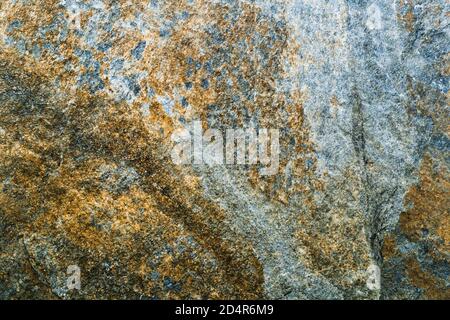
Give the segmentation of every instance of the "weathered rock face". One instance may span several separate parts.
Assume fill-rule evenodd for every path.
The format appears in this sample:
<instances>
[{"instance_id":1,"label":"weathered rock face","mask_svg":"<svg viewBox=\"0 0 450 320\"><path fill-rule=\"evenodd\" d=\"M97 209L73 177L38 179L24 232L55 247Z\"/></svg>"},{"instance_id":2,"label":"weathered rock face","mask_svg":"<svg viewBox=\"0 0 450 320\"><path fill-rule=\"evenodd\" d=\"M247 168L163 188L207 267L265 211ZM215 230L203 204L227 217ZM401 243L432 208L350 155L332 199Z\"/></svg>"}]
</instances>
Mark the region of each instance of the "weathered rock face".
<instances>
[{"instance_id":1,"label":"weathered rock face","mask_svg":"<svg viewBox=\"0 0 450 320\"><path fill-rule=\"evenodd\" d=\"M449 138L449 2L442 0L313 1L309 0L265 1L208 0L168 1L61 0L19 1L3 0L0 5L0 299L49 298L76 298L175 299L179 298L374 299L450 299ZM279 167L274 175L260 175L260 165L177 165L171 159L172 133L195 123L224 132L230 128L279 128ZM79 266L82 281L79 290L68 287L68 266Z\"/></svg>"}]
</instances>

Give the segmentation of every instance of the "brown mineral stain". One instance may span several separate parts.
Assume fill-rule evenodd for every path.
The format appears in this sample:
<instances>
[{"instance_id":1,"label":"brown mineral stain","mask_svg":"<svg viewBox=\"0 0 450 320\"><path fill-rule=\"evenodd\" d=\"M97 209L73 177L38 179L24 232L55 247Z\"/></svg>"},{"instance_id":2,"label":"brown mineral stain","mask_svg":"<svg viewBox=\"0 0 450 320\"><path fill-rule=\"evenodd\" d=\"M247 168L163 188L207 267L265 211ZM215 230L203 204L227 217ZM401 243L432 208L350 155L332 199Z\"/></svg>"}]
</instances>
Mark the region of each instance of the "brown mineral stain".
<instances>
[{"instance_id":1,"label":"brown mineral stain","mask_svg":"<svg viewBox=\"0 0 450 320\"><path fill-rule=\"evenodd\" d=\"M420 297L424 299L450 299L450 290L443 279L436 276L429 269L425 270L419 261L432 261L439 264L447 264L447 256L450 249L450 244L449 187L448 170L444 162L432 158L427 152L422 160L419 172L419 182L410 188L405 197L405 206L407 210L401 213L398 225L398 231L388 234L385 238L382 252L385 265L399 265L405 269L407 278L412 285L422 290ZM404 236L411 243L421 246L424 250L418 253L414 251L403 251L399 250L400 243L405 241ZM426 254L427 260L417 258L417 254Z\"/></svg>"},{"instance_id":2,"label":"brown mineral stain","mask_svg":"<svg viewBox=\"0 0 450 320\"><path fill-rule=\"evenodd\" d=\"M387 235L384 239L383 247L382 249L382 253L383 259L389 259L395 256L397 250L396 247L396 242L395 237L391 235Z\"/></svg>"},{"instance_id":3,"label":"brown mineral stain","mask_svg":"<svg viewBox=\"0 0 450 320\"><path fill-rule=\"evenodd\" d=\"M418 262L414 259L409 259L406 263L406 270L407 274L410 279L412 284L421 289L424 290L424 294L427 299L433 299L446 300L450 299L450 288L448 288L443 280L436 278L431 274L422 270Z\"/></svg>"},{"instance_id":4,"label":"brown mineral stain","mask_svg":"<svg viewBox=\"0 0 450 320\"><path fill-rule=\"evenodd\" d=\"M442 61L441 74L444 76L450 76L450 53L448 53L443 57Z\"/></svg>"},{"instance_id":5,"label":"brown mineral stain","mask_svg":"<svg viewBox=\"0 0 450 320\"><path fill-rule=\"evenodd\" d=\"M450 183L447 168L443 166L437 168L433 168L433 161L429 155L426 155L422 161L420 172L420 183L410 189L405 198L405 203L412 207L400 215L399 225L401 229L408 238L413 241L419 240L424 232L433 234L438 236L443 242L433 241L438 249L443 253L450 251L450 216L449 212L450 204Z\"/></svg>"},{"instance_id":6,"label":"brown mineral stain","mask_svg":"<svg viewBox=\"0 0 450 320\"><path fill-rule=\"evenodd\" d=\"M414 5L413 0L400 0L400 4L398 9L399 11L403 11L405 7L407 7L406 12L405 14L398 14L398 19L402 22L403 22L409 32L413 32L414 30L415 18L413 11Z\"/></svg>"},{"instance_id":7,"label":"brown mineral stain","mask_svg":"<svg viewBox=\"0 0 450 320\"><path fill-rule=\"evenodd\" d=\"M124 283L142 283L129 290L148 296L155 295L164 298L177 298L195 296L219 298L262 298L262 270L250 244L222 224L223 212L216 206L203 198L199 189L186 183L182 172L172 165L170 159L158 153L163 142L157 136L150 132L137 111L130 110L126 105L92 96L79 89L74 97L71 91L61 91L62 95L49 94L54 90L39 66L26 59L12 60L16 57L9 52L7 57L3 52L0 67L0 95L2 99L1 124L8 137L1 143L2 159L1 175L5 192L1 193L2 218L16 226L16 234L31 239L42 239L38 247L35 240L30 240L30 259L39 265L43 263L37 255L39 248L49 248L51 241L68 242L60 249L66 253L51 261L65 268L76 255L90 256L90 260L79 262L89 278L99 277L98 266L104 259L114 258L121 267L112 268L112 274L117 276L122 272L125 276ZM120 165L132 168L139 174L139 181L118 192L111 191L101 181L99 168L103 166L116 168ZM158 272L160 280L147 282L141 273L154 267L142 266L143 261L151 261L156 253L167 244L175 244L177 239L191 236L201 247L189 248L183 253L162 255L154 270ZM164 290L163 278L180 284L177 290ZM107 292L97 289L92 292L92 297L114 297L114 292ZM50 270L42 266L37 268L42 276L51 277ZM201 275L202 282L190 275L187 270ZM144 248L147 239L152 239L152 245ZM218 261L209 267L203 261Z\"/></svg>"}]
</instances>

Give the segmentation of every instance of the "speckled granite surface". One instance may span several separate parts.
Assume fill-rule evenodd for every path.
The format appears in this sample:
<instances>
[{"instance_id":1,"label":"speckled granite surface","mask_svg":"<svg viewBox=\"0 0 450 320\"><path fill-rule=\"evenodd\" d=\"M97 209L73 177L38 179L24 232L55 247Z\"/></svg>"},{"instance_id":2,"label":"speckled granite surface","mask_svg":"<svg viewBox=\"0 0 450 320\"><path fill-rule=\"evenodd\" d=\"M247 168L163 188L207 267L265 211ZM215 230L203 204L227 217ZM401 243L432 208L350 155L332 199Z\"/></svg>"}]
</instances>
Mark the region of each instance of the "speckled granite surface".
<instances>
[{"instance_id":1,"label":"speckled granite surface","mask_svg":"<svg viewBox=\"0 0 450 320\"><path fill-rule=\"evenodd\" d=\"M0 0L0 299L75 299L79 298L162 299L262 299L450 299L449 138L449 3L445 0L287 0L283 1L205 0ZM275 175L259 175L258 165L177 165L171 160L172 132L199 120L205 128L278 128L280 133L279 167ZM68 266L78 266L81 277L80 288L68 287Z\"/></svg>"}]
</instances>

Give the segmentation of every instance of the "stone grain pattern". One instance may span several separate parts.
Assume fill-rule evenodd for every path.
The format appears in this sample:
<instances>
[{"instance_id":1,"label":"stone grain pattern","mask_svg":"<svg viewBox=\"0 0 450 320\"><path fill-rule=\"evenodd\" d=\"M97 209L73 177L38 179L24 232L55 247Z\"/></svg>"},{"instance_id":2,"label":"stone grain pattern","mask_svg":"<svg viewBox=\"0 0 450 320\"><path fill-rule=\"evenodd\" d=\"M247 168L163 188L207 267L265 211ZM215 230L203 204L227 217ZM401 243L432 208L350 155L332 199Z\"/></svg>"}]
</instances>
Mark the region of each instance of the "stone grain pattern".
<instances>
[{"instance_id":1,"label":"stone grain pattern","mask_svg":"<svg viewBox=\"0 0 450 320\"><path fill-rule=\"evenodd\" d=\"M449 42L450 3L446 0L268 0L127 0L1 0L0 11L0 299L450 299L449 138ZM280 128L280 155L279 171L273 176L259 176L257 166L177 166L170 161L171 133L186 126L199 119L204 128ZM67 288L67 266L78 265L81 271L81 290ZM367 285L372 267L381 269L381 287Z\"/></svg>"}]
</instances>

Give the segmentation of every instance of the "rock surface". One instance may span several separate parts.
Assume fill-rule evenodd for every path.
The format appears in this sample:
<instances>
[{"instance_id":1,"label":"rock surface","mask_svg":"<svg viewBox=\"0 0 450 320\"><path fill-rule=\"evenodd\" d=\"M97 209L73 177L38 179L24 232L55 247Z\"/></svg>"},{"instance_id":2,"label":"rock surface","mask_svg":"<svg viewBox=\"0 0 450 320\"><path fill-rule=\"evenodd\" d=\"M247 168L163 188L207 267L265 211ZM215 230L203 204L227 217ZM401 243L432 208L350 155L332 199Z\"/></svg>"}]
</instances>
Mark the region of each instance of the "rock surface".
<instances>
[{"instance_id":1,"label":"rock surface","mask_svg":"<svg viewBox=\"0 0 450 320\"><path fill-rule=\"evenodd\" d=\"M214 299L450 299L449 134L449 3L445 0L283 0L193 0L181 1L159 0L39 0L0 1L0 284L0 299L69 299L88 298L157 299L203 298ZM280 167L275 175L260 176L257 165L175 165L171 159L172 133L200 119L204 128L278 128L280 132ZM82 275L79 291L67 286L68 266L78 266Z\"/></svg>"}]
</instances>

